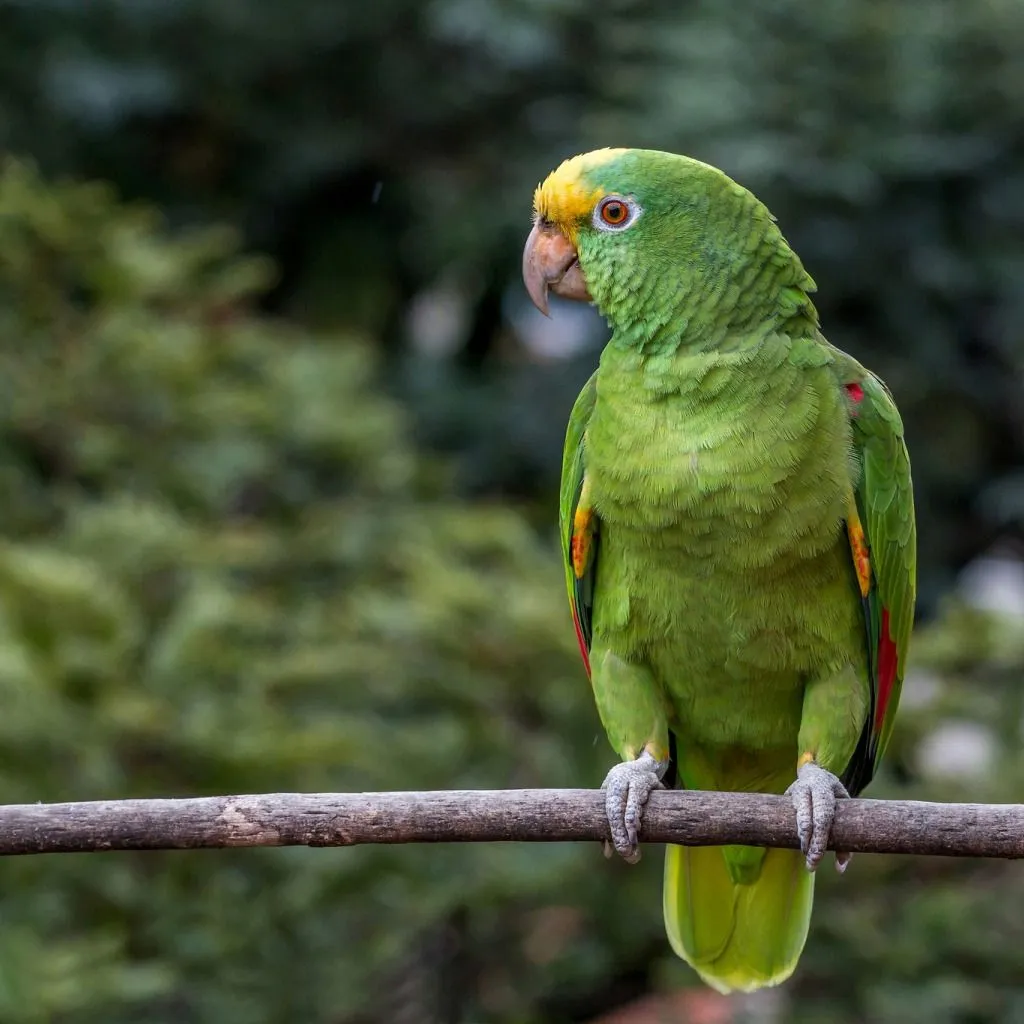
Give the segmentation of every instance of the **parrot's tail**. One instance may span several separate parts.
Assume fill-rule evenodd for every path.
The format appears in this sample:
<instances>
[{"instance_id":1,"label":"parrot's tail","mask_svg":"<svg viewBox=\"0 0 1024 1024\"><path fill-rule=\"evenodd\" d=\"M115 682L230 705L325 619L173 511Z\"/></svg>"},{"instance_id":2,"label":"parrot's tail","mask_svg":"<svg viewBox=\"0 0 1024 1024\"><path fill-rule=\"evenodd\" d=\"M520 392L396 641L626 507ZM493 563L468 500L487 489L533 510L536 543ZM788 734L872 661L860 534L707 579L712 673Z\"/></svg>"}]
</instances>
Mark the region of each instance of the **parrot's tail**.
<instances>
[{"instance_id":1,"label":"parrot's tail","mask_svg":"<svg viewBox=\"0 0 1024 1024\"><path fill-rule=\"evenodd\" d=\"M814 875L806 870L803 854L794 850L729 847L683 847L671 845L667 847L664 892L664 912L667 935L674 951L692 966L706 983L722 992L751 991L783 982L794 970L806 940L813 901Z\"/></svg>"}]
</instances>

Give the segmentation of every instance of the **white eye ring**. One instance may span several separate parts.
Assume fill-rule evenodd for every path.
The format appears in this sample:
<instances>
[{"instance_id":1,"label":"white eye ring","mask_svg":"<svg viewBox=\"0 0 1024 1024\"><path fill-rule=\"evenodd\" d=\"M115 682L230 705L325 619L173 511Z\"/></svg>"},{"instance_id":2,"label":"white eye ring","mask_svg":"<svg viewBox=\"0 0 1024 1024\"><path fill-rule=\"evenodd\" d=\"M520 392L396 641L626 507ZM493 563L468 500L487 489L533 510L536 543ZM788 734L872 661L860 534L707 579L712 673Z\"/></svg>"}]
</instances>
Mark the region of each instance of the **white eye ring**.
<instances>
[{"instance_id":1,"label":"white eye ring","mask_svg":"<svg viewBox=\"0 0 1024 1024\"><path fill-rule=\"evenodd\" d=\"M642 211L638 203L632 198L615 194L611 194L602 198L595 208L592 217L593 227L605 232L616 232L626 230L634 224Z\"/></svg>"}]
</instances>

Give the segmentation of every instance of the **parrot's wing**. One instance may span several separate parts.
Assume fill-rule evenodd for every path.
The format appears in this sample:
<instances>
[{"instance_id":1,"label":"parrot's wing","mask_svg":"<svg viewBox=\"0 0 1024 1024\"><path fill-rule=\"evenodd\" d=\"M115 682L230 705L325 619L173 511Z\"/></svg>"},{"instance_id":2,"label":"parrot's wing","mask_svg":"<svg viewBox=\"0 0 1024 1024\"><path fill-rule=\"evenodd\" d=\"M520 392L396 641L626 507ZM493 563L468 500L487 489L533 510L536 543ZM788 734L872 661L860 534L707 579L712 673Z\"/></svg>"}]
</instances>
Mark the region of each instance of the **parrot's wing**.
<instances>
[{"instance_id":1,"label":"parrot's wing","mask_svg":"<svg viewBox=\"0 0 1024 1024\"><path fill-rule=\"evenodd\" d=\"M893 725L904 675L914 613L916 587L916 530L910 464L899 413L884 383L864 369L855 380L845 385L850 401L854 444L863 467L847 523L850 546L863 606L867 636L871 707L861 738L843 779L852 795L867 786L886 747Z\"/></svg>"},{"instance_id":2,"label":"parrot's wing","mask_svg":"<svg viewBox=\"0 0 1024 1024\"><path fill-rule=\"evenodd\" d=\"M594 586L599 536L599 522L590 505L585 466L585 436L596 398L596 372L588 381L575 402L568 425L563 456L559 510L561 544L570 604L578 641L588 676L590 672L589 654L591 645Z\"/></svg>"}]
</instances>

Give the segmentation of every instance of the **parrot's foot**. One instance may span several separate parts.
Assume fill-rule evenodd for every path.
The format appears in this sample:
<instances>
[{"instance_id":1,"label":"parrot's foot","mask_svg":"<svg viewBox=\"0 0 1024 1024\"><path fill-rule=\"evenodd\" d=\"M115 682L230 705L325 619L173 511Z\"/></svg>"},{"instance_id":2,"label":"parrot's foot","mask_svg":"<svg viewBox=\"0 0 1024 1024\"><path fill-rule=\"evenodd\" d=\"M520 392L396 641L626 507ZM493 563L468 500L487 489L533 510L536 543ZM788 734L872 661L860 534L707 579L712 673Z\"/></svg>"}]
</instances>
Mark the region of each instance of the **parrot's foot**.
<instances>
[{"instance_id":1,"label":"parrot's foot","mask_svg":"<svg viewBox=\"0 0 1024 1024\"><path fill-rule=\"evenodd\" d=\"M633 864L639 861L638 836L644 809L650 794L653 790L662 786L661 779L668 766L668 761L660 762L651 754L645 751L635 760L622 762L610 770L601 787L606 793L606 812L611 834L611 846L629 863ZM606 857L612 854L607 839L604 844Z\"/></svg>"},{"instance_id":2,"label":"parrot's foot","mask_svg":"<svg viewBox=\"0 0 1024 1024\"><path fill-rule=\"evenodd\" d=\"M837 799L849 799L849 794L837 776L810 760L799 767L796 780L785 792L790 797L796 812L797 830L802 851L805 855L808 871L816 871L826 851L835 817ZM836 866L840 872L844 871L850 860L852 854L836 852Z\"/></svg>"}]
</instances>

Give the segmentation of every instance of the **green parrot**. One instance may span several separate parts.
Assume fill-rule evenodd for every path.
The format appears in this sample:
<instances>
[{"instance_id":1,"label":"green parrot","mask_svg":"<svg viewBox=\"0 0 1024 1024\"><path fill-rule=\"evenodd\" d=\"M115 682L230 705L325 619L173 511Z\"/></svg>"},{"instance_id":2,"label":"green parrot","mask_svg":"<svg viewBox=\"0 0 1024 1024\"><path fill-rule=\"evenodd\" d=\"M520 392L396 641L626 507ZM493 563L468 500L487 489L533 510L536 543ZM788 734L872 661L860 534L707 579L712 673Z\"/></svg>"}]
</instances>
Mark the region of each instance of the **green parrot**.
<instances>
[{"instance_id":1,"label":"green parrot","mask_svg":"<svg viewBox=\"0 0 1024 1024\"><path fill-rule=\"evenodd\" d=\"M816 287L763 204L719 169L680 155L638 149L604 149L568 159L538 187L523 262L524 283L535 304L546 314L548 292L594 303L613 329L598 366L573 406L565 443L560 498L561 537L572 616L602 725L621 761L603 783L612 844L628 861L636 861L644 804L655 787L786 793L793 801L801 850L667 846L663 916L670 945L710 985L723 992L772 986L791 976L807 938L815 872L827 849L837 802L869 784L892 730L914 617L916 538L910 466L898 410L882 381L823 337L810 295Z\"/></svg>"}]
</instances>

